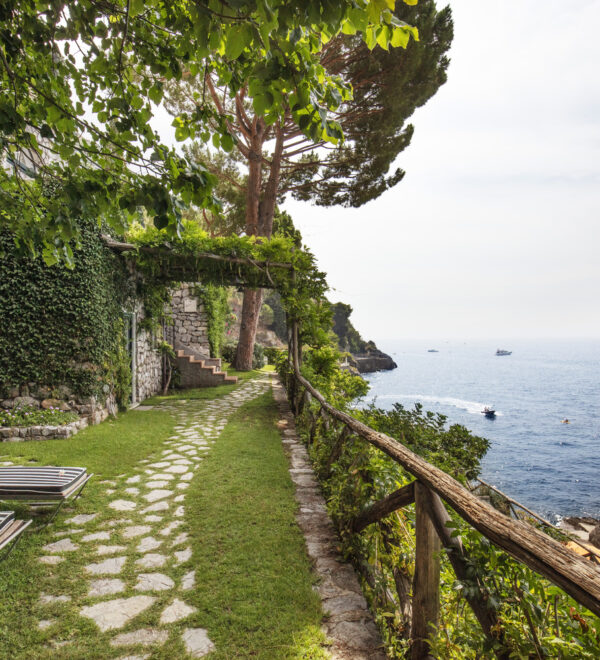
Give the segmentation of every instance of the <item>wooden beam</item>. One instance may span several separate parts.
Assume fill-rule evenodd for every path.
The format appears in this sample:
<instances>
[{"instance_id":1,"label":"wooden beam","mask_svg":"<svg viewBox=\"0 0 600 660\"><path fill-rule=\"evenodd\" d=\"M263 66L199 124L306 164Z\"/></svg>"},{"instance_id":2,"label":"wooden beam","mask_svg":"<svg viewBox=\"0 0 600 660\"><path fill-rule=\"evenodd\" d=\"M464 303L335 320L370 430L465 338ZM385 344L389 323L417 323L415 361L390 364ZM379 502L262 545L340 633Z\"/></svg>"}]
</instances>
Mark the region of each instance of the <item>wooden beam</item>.
<instances>
[{"instance_id":1,"label":"wooden beam","mask_svg":"<svg viewBox=\"0 0 600 660\"><path fill-rule=\"evenodd\" d=\"M427 487L417 481L414 485L415 507L416 514L415 527L416 542L415 563L415 570L413 580L412 615L411 636L411 660L432 660L428 638L437 626L439 617L440 541L429 515L429 509L427 499Z\"/></svg>"},{"instance_id":2,"label":"wooden beam","mask_svg":"<svg viewBox=\"0 0 600 660\"><path fill-rule=\"evenodd\" d=\"M447 524L451 519L439 496L435 493L427 489L423 494L423 503L426 507L437 534L446 552L458 580L464 583L473 584L473 577L468 576L468 566L464 549L460 537L452 536L451 531ZM502 642L499 622L496 610L489 605L488 594L482 590L478 583L479 593L473 595L470 589L465 597L488 639ZM496 655L499 660L508 660L510 653L506 650L496 650Z\"/></svg>"},{"instance_id":3,"label":"wooden beam","mask_svg":"<svg viewBox=\"0 0 600 660\"><path fill-rule=\"evenodd\" d=\"M461 517L494 543L512 556L560 587L577 601L600 617L600 567L580 557L558 542L524 522L511 519L480 500L449 475L412 452L400 442L382 433L377 432L345 413L333 408L315 388L301 375L298 362L294 359L295 379L313 395L333 417L346 424L356 433L396 461L421 482L435 492L453 508Z\"/></svg>"},{"instance_id":4,"label":"wooden beam","mask_svg":"<svg viewBox=\"0 0 600 660\"><path fill-rule=\"evenodd\" d=\"M400 508L415 502L415 482L413 481L373 504L361 512L354 520L352 526L352 530L356 533L361 531L370 524L377 522L386 516Z\"/></svg>"}]
</instances>

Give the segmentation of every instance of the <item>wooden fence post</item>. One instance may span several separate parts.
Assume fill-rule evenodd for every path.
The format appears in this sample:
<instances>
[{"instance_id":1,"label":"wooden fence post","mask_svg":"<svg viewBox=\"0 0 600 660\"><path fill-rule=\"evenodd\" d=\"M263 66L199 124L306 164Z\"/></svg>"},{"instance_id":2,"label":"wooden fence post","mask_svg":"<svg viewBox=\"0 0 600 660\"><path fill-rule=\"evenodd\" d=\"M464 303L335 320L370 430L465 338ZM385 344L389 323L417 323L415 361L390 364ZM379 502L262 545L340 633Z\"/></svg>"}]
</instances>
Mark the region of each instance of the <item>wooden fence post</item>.
<instances>
[{"instance_id":1,"label":"wooden fence post","mask_svg":"<svg viewBox=\"0 0 600 660\"><path fill-rule=\"evenodd\" d=\"M411 638L411 660L426 660L431 658L429 644L427 640L433 629L437 627L439 615L439 599L440 557L441 545L433 524L428 514L427 487L417 481L414 485L416 517L416 546L415 569L413 583L413 596Z\"/></svg>"}]
</instances>

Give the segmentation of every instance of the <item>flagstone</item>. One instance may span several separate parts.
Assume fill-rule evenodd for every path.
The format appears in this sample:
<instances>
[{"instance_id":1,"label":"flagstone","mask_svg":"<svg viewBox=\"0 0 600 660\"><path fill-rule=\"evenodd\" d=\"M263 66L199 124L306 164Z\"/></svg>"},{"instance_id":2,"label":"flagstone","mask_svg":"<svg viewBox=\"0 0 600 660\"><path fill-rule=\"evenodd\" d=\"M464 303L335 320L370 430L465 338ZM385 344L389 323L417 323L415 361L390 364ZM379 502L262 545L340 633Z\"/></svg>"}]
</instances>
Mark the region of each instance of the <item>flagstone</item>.
<instances>
[{"instance_id":1,"label":"flagstone","mask_svg":"<svg viewBox=\"0 0 600 660\"><path fill-rule=\"evenodd\" d=\"M151 531L152 527L148 525L133 525L135 526L126 527L122 532L123 537L129 539L146 534Z\"/></svg>"},{"instance_id":2,"label":"flagstone","mask_svg":"<svg viewBox=\"0 0 600 660\"><path fill-rule=\"evenodd\" d=\"M183 465L172 465L172 466L164 470L167 473L177 474L181 474L186 472L188 471L187 466Z\"/></svg>"},{"instance_id":3,"label":"flagstone","mask_svg":"<svg viewBox=\"0 0 600 660\"><path fill-rule=\"evenodd\" d=\"M174 554L176 561L176 565L184 563L190 559L192 555L192 551L191 548L187 548L184 550L175 552Z\"/></svg>"},{"instance_id":4,"label":"flagstone","mask_svg":"<svg viewBox=\"0 0 600 660\"><path fill-rule=\"evenodd\" d=\"M176 503L179 503L184 501L185 500L185 496L184 494L180 494L175 497L173 501Z\"/></svg>"},{"instance_id":5,"label":"flagstone","mask_svg":"<svg viewBox=\"0 0 600 660\"><path fill-rule=\"evenodd\" d=\"M167 606L160 616L160 624L163 625L172 623L188 618L191 614L195 613L197 609L188 605L182 601L176 598L171 605Z\"/></svg>"},{"instance_id":6,"label":"flagstone","mask_svg":"<svg viewBox=\"0 0 600 660\"><path fill-rule=\"evenodd\" d=\"M175 518L176 517L183 517L185 514L184 507L182 506L178 506L174 513Z\"/></svg>"},{"instance_id":7,"label":"flagstone","mask_svg":"<svg viewBox=\"0 0 600 660\"><path fill-rule=\"evenodd\" d=\"M163 591L172 589L175 586L173 580L169 577L160 573L143 573L138 576L138 581L134 588L139 591Z\"/></svg>"},{"instance_id":8,"label":"flagstone","mask_svg":"<svg viewBox=\"0 0 600 660\"><path fill-rule=\"evenodd\" d=\"M161 468L166 467L170 465L170 462L166 461L162 461L160 462L152 463L148 466L150 467L157 468Z\"/></svg>"},{"instance_id":9,"label":"flagstone","mask_svg":"<svg viewBox=\"0 0 600 660\"><path fill-rule=\"evenodd\" d=\"M131 484L139 483L141 478L141 476L140 475L136 475L131 477L126 480L126 483Z\"/></svg>"},{"instance_id":10,"label":"flagstone","mask_svg":"<svg viewBox=\"0 0 600 660\"><path fill-rule=\"evenodd\" d=\"M193 589L195 585L195 569L185 574L182 579L181 585L181 589L185 591Z\"/></svg>"},{"instance_id":11,"label":"flagstone","mask_svg":"<svg viewBox=\"0 0 600 660\"><path fill-rule=\"evenodd\" d=\"M94 519L98 514L96 513L80 513L79 515L64 521L66 525L84 525Z\"/></svg>"},{"instance_id":12,"label":"flagstone","mask_svg":"<svg viewBox=\"0 0 600 660\"><path fill-rule=\"evenodd\" d=\"M144 646L161 645L165 643L169 636L169 632L165 630L161 630L147 628L127 633L121 633L111 640L111 645L117 647L121 646L140 645Z\"/></svg>"},{"instance_id":13,"label":"flagstone","mask_svg":"<svg viewBox=\"0 0 600 660\"><path fill-rule=\"evenodd\" d=\"M143 568L158 568L163 567L167 560L167 557L161 554L157 553L149 553L144 556L136 561L137 565Z\"/></svg>"},{"instance_id":14,"label":"flagstone","mask_svg":"<svg viewBox=\"0 0 600 660\"><path fill-rule=\"evenodd\" d=\"M163 500L155 503L143 509L142 513L151 513L159 511L164 511L169 509L169 503Z\"/></svg>"},{"instance_id":15,"label":"flagstone","mask_svg":"<svg viewBox=\"0 0 600 660\"><path fill-rule=\"evenodd\" d=\"M120 573L126 561L126 557L112 557L101 562L89 564L85 567L88 573L95 575L110 574L115 574Z\"/></svg>"},{"instance_id":16,"label":"flagstone","mask_svg":"<svg viewBox=\"0 0 600 660\"><path fill-rule=\"evenodd\" d=\"M168 485L169 485L169 481L165 480L158 480L154 481L149 481L144 484L146 488L153 489L162 488Z\"/></svg>"},{"instance_id":17,"label":"flagstone","mask_svg":"<svg viewBox=\"0 0 600 660\"><path fill-rule=\"evenodd\" d=\"M151 473L151 479L162 480L172 481L175 477L171 474L169 474L162 472L158 473L154 472Z\"/></svg>"},{"instance_id":18,"label":"flagstone","mask_svg":"<svg viewBox=\"0 0 600 660\"><path fill-rule=\"evenodd\" d=\"M119 499L113 501L108 504L113 509L119 511L130 511L134 510L138 505L134 502L126 500Z\"/></svg>"},{"instance_id":19,"label":"flagstone","mask_svg":"<svg viewBox=\"0 0 600 660\"><path fill-rule=\"evenodd\" d=\"M137 547L137 552L144 553L154 550L159 547L163 542L152 537L146 537L141 539Z\"/></svg>"},{"instance_id":20,"label":"flagstone","mask_svg":"<svg viewBox=\"0 0 600 660\"><path fill-rule=\"evenodd\" d=\"M65 538L58 541L45 545L42 549L46 552L52 553L69 552L79 549L79 546L71 541L69 538Z\"/></svg>"},{"instance_id":21,"label":"flagstone","mask_svg":"<svg viewBox=\"0 0 600 660\"><path fill-rule=\"evenodd\" d=\"M181 532L173 541L172 546L176 546L186 542L188 539L188 534L185 532Z\"/></svg>"},{"instance_id":22,"label":"flagstone","mask_svg":"<svg viewBox=\"0 0 600 660\"><path fill-rule=\"evenodd\" d=\"M178 527L182 524L183 524L182 521L172 521L164 528L159 532L161 535L166 536L172 533L172 531Z\"/></svg>"},{"instance_id":23,"label":"flagstone","mask_svg":"<svg viewBox=\"0 0 600 660\"><path fill-rule=\"evenodd\" d=\"M163 499L172 495L173 491L165 489L155 489L144 495L143 498L150 503Z\"/></svg>"},{"instance_id":24,"label":"flagstone","mask_svg":"<svg viewBox=\"0 0 600 660\"><path fill-rule=\"evenodd\" d=\"M152 514L144 517L144 521L147 522L151 523L160 522L163 520L163 517Z\"/></svg>"},{"instance_id":25,"label":"flagstone","mask_svg":"<svg viewBox=\"0 0 600 660\"><path fill-rule=\"evenodd\" d=\"M51 626L54 622L54 620L40 620L38 623L38 627L40 630L44 630Z\"/></svg>"},{"instance_id":26,"label":"flagstone","mask_svg":"<svg viewBox=\"0 0 600 660\"><path fill-rule=\"evenodd\" d=\"M87 542L97 541L104 540L110 540L111 533L107 531L102 531L100 532L92 533L82 537L80 541Z\"/></svg>"},{"instance_id":27,"label":"flagstone","mask_svg":"<svg viewBox=\"0 0 600 660\"><path fill-rule=\"evenodd\" d=\"M140 494L139 488L135 487L128 487L130 488L126 488L124 492L130 495L132 495L136 496Z\"/></svg>"},{"instance_id":28,"label":"flagstone","mask_svg":"<svg viewBox=\"0 0 600 660\"><path fill-rule=\"evenodd\" d=\"M149 607L157 600L151 596L135 596L125 599L117 599L98 603L92 606L85 606L80 611L81 616L91 618L96 624L102 632L123 627L127 623Z\"/></svg>"},{"instance_id":29,"label":"flagstone","mask_svg":"<svg viewBox=\"0 0 600 660\"><path fill-rule=\"evenodd\" d=\"M176 488L180 490L184 490L188 488L190 484L188 483L190 482L181 482L176 485Z\"/></svg>"},{"instance_id":30,"label":"flagstone","mask_svg":"<svg viewBox=\"0 0 600 660\"><path fill-rule=\"evenodd\" d=\"M187 472L183 474L182 475L180 478L182 481L189 481L194 477L193 472Z\"/></svg>"},{"instance_id":31,"label":"flagstone","mask_svg":"<svg viewBox=\"0 0 600 660\"><path fill-rule=\"evenodd\" d=\"M201 628L197 628L184 630L182 636L186 649L191 656L196 658L202 657L213 651L216 648L214 644L210 639L206 630Z\"/></svg>"},{"instance_id":32,"label":"flagstone","mask_svg":"<svg viewBox=\"0 0 600 660\"><path fill-rule=\"evenodd\" d=\"M88 594L89 597L98 597L107 595L111 595L122 592L125 588L125 583L119 579L102 579L98 580L95 580L90 583Z\"/></svg>"},{"instance_id":33,"label":"flagstone","mask_svg":"<svg viewBox=\"0 0 600 660\"><path fill-rule=\"evenodd\" d=\"M73 528L67 530L55 532L53 536L60 537L80 533L86 530L82 529L77 529Z\"/></svg>"},{"instance_id":34,"label":"flagstone","mask_svg":"<svg viewBox=\"0 0 600 660\"><path fill-rule=\"evenodd\" d=\"M105 545L101 544L96 549L96 554L101 555L116 554L114 553L125 551L127 547L120 545Z\"/></svg>"}]
</instances>

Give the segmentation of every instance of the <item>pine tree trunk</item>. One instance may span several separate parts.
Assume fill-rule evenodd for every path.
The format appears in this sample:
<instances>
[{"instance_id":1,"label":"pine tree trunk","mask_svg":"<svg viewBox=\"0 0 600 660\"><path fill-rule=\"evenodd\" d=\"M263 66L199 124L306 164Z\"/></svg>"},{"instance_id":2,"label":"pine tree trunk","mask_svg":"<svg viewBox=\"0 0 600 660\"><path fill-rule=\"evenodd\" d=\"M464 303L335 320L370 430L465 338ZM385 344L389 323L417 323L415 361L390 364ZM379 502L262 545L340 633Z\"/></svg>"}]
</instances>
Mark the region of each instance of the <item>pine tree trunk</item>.
<instances>
[{"instance_id":1,"label":"pine tree trunk","mask_svg":"<svg viewBox=\"0 0 600 660\"><path fill-rule=\"evenodd\" d=\"M249 174L247 188L246 231L248 235L257 235L271 237L278 188L283 146L283 133L281 127L276 128L276 143L264 192L261 200L262 184L262 147L264 140L264 125L260 119L255 125L255 132L252 142L252 147L249 158ZM251 370L256 334L263 296L262 290L245 289L242 310L240 332L234 367L241 371Z\"/></svg>"},{"instance_id":2,"label":"pine tree trunk","mask_svg":"<svg viewBox=\"0 0 600 660\"><path fill-rule=\"evenodd\" d=\"M252 369L253 354L258 321L262 304L262 289L245 289L244 294L239 338L235 360L233 366L240 371L247 371Z\"/></svg>"}]
</instances>

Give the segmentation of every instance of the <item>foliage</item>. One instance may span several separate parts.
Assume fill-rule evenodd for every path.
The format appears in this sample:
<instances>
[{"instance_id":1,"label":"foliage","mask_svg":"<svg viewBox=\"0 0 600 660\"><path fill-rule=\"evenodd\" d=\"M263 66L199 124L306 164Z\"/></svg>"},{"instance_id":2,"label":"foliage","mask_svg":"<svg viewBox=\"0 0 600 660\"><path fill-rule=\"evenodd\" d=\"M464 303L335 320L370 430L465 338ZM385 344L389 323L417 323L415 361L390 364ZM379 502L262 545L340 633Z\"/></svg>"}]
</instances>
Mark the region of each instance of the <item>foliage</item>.
<instances>
[{"instance_id":1,"label":"foliage","mask_svg":"<svg viewBox=\"0 0 600 660\"><path fill-rule=\"evenodd\" d=\"M156 345L156 348L163 357L164 358L165 370L162 394L166 395L170 386L172 387L177 385L179 380L179 371L177 365L177 356L173 347L171 344L164 340L159 340Z\"/></svg>"},{"instance_id":2,"label":"foliage","mask_svg":"<svg viewBox=\"0 0 600 660\"><path fill-rule=\"evenodd\" d=\"M422 404L416 403L412 411L395 402L391 410L385 410L373 404L355 411L355 416L373 429L386 434L400 441L411 450L450 474L456 479L464 483L477 477L481 468L481 460L491 446L487 439L473 435L466 427L456 424L446 427L447 417L441 414L423 410Z\"/></svg>"},{"instance_id":3,"label":"foliage","mask_svg":"<svg viewBox=\"0 0 600 660\"><path fill-rule=\"evenodd\" d=\"M269 327L282 342L287 342L287 324L286 313L283 307L280 295L276 290L266 297L264 303L270 307L273 313L273 320Z\"/></svg>"},{"instance_id":4,"label":"foliage","mask_svg":"<svg viewBox=\"0 0 600 660\"><path fill-rule=\"evenodd\" d=\"M60 266L48 267L40 260L21 255L14 245L14 236L8 231L0 232L0 249L5 255L0 261L0 325L0 389L5 391L10 387L32 382L39 386L65 385L80 397L95 396L103 400L106 395L105 384L125 394L122 367L126 352L122 323L118 325L131 293L128 275L122 262L103 244L97 223L80 221L80 246L75 253L77 262L73 271Z\"/></svg>"},{"instance_id":5,"label":"foliage","mask_svg":"<svg viewBox=\"0 0 600 660\"><path fill-rule=\"evenodd\" d=\"M138 277L136 283L136 291L137 295L142 301L144 313L143 317L139 322L139 328L148 332L155 336L160 336L162 332L162 327L164 323L168 323L171 319L170 311L171 295L171 283L167 283L158 281L151 277Z\"/></svg>"},{"instance_id":6,"label":"foliage","mask_svg":"<svg viewBox=\"0 0 600 660\"><path fill-rule=\"evenodd\" d=\"M360 33L370 46L406 43L417 31L394 17L388 2L310 0L302 3L289 3L282 0L244 0L226 7L214 0L189 3L160 0L94 3L24 2L9 0L0 7L0 81L5 93L0 101L0 221L33 251L43 242L49 259L71 259L69 244L79 236L78 218L102 217L120 233L139 207L144 207L159 228L169 227L174 235L184 205L216 209L218 205L211 192L216 178L200 164L192 163L162 143L150 120L163 99L165 82L204 72L211 74L234 95L243 87L257 113L267 124L287 115L310 139L339 141L342 131L331 115L352 92L344 82L326 72L319 61L321 46L342 30ZM228 151L235 145L227 123L199 94L192 111L178 115L174 121L176 139L198 136ZM54 199L45 193L45 182L58 182L63 193Z\"/></svg>"},{"instance_id":7,"label":"foliage","mask_svg":"<svg viewBox=\"0 0 600 660\"><path fill-rule=\"evenodd\" d=\"M263 303L261 309L259 320L260 323L268 327L272 326L274 319L274 314L273 310L267 303Z\"/></svg>"},{"instance_id":8,"label":"foliage","mask_svg":"<svg viewBox=\"0 0 600 660\"><path fill-rule=\"evenodd\" d=\"M228 363L232 363L235 358L236 353L237 349L237 343L226 343L222 346L221 355L222 359Z\"/></svg>"},{"instance_id":9,"label":"foliage","mask_svg":"<svg viewBox=\"0 0 600 660\"><path fill-rule=\"evenodd\" d=\"M228 293L225 287L216 286L212 284L199 284L194 289L194 293L203 306L207 317L207 326L208 338L210 349L210 356L216 358L221 356L221 348L224 341L226 325L229 319L230 312L228 302Z\"/></svg>"},{"instance_id":10,"label":"foliage","mask_svg":"<svg viewBox=\"0 0 600 660\"><path fill-rule=\"evenodd\" d=\"M265 366L266 362L264 351L264 347L258 343L254 344L253 354L252 369L260 369Z\"/></svg>"},{"instance_id":11,"label":"foliage","mask_svg":"<svg viewBox=\"0 0 600 660\"><path fill-rule=\"evenodd\" d=\"M261 344L255 343L254 345L252 363L252 369L256 370L264 367L267 362L265 354L265 349ZM235 358L237 350L237 343L228 343L223 346L222 355L223 359L227 362L232 363Z\"/></svg>"},{"instance_id":12,"label":"foliage","mask_svg":"<svg viewBox=\"0 0 600 660\"><path fill-rule=\"evenodd\" d=\"M62 411L58 408L40 409L29 406L22 406L12 409L4 409L0 408L0 426L11 427L26 427L40 425L60 426L68 424L78 419L78 415L74 412Z\"/></svg>"},{"instance_id":13,"label":"foliage","mask_svg":"<svg viewBox=\"0 0 600 660\"><path fill-rule=\"evenodd\" d=\"M497 548L460 518L454 514L451 525L461 537L468 560L467 581L458 581L445 554L441 556L440 622L431 639L433 656L453 660L492 658L495 649L504 648L512 658L595 658L600 640L600 621L558 588ZM380 626L390 657L407 657L410 620L404 610L410 598L415 548L413 507L405 507L357 534L351 529L354 518L368 506L413 480L412 476L390 458L359 437L349 434L340 446L340 428L313 402L306 402L297 423L307 443L328 502L328 508L340 532L343 553L351 559L363 577L363 586ZM397 439L417 453L463 482L479 473L480 462L488 447L487 440L471 435L466 428L456 425L447 428L445 416L423 411L420 405L409 411L396 404L390 412L371 405L351 412L367 425ZM348 410L353 392L344 397L338 390L339 375L333 349L316 351L306 350L302 371L335 407ZM464 598L464 593L482 587L490 605L497 608L500 625L495 640L487 640ZM279 358L279 371L285 375L288 365L284 355Z\"/></svg>"},{"instance_id":14,"label":"foliage","mask_svg":"<svg viewBox=\"0 0 600 660\"><path fill-rule=\"evenodd\" d=\"M350 305L339 302L332 305L333 311L333 330L338 339L339 348L343 351L348 351L352 353L362 353L366 351L367 343L362 338L349 319L353 311Z\"/></svg>"}]
</instances>

